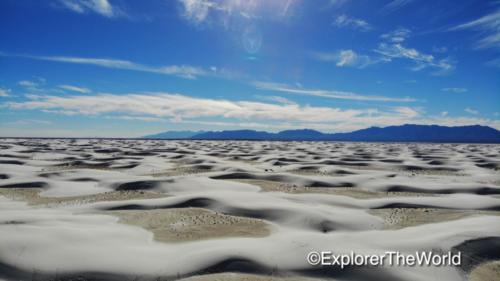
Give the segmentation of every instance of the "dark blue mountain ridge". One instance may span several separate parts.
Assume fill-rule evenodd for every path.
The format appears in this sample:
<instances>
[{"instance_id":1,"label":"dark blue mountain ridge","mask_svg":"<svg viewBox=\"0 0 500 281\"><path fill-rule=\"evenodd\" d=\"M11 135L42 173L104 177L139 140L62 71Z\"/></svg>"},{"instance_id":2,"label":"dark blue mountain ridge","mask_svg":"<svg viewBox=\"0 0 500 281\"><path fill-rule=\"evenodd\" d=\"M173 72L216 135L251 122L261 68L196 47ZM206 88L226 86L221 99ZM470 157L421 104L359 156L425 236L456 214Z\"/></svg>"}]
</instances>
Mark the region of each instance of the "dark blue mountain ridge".
<instances>
[{"instance_id":1,"label":"dark blue mountain ridge","mask_svg":"<svg viewBox=\"0 0 500 281\"><path fill-rule=\"evenodd\" d=\"M447 142L470 143L500 143L500 131L487 126L476 125L451 127L436 125L426 125L404 124L406 125L382 127L372 127L347 133L324 133L314 130L309 129L287 130L276 133L271 133L263 131L247 130L237 130L211 131L195 134L184 139L211 140L272 140L295 141L363 141L386 142Z\"/></svg>"},{"instance_id":2,"label":"dark blue mountain ridge","mask_svg":"<svg viewBox=\"0 0 500 281\"><path fill-rule=\"evenodd\" d=\"M296 130L288 130L282 131L276 134L274 138L281 139L293 139L310 140L314 140L323 138L327 135L329 135L318 131L310 129L300 129Z\"/></svg>"},{"instance_id":3,"label":"dark blue mountain ridge","mask_svg":"<svg viewBox=\"0 0 500 281\"><path fill-rule=\"evenodd\" d=\"M143 138L150 139L188 139L196 135L201 134L206 132L204 131L166 131L168 132L163 132L161 133L144 136Z\"/></svg>"},{"instance_id":4,"label":"dark blue mountain ridge","mask_svg":"<svg viewBox=\"0 0 500 281\"><path fill-rule=\"evenodd\" d=\"M399 126L391 126L382 128L378 127L372 127L355 131L350 133L340 133L329 135L336 140L357 141L387 141L410 142L455 142L494 143L500 143L500 131L490 127L478 125L449 127L436 125L422 125L407 124Z\"/></svg>"}]
</instances>

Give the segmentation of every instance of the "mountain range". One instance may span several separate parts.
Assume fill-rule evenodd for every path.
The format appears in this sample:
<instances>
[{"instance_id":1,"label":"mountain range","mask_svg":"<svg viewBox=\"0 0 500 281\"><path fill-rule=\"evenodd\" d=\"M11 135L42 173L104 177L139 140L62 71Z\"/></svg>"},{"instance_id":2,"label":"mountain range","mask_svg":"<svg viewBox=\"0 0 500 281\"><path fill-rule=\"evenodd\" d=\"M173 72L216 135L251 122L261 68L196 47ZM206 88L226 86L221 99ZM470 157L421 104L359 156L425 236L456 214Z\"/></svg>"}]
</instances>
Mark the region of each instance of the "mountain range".
<instances>
[{"instance_id":1,"label":"mountain range","mask_svg":"<svg viewBox=\"0 0 500 281\"><path fill-rule=\"evenodd\" d=\"M169 131L153 135L144 136L145 139L182 139L205 140L269 140L292 141L363 141L386 142L436 142L481 143L500 143L500 131L490 127L478 125L449 127L436 125L424 125L404 124L406 125L382 127L372 127L351 132L345 133L324 133L314 130L309 129L287 130L276 133L262 131L248 130L203 131Z\"/></svg>"}]
</instances>

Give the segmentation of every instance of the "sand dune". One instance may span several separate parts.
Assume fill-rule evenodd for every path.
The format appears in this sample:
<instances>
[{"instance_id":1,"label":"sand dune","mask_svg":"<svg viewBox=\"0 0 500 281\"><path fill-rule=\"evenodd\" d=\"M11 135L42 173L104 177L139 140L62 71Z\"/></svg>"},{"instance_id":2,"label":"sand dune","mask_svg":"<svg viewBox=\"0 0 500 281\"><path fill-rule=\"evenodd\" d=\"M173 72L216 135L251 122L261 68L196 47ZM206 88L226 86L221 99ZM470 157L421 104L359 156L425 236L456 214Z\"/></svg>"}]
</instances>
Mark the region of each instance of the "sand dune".
<instances>
[{"instance_id":1,"label":"sand dune","mask_svg":"<svg viewBox=\"0 0 500 281\"><path fill-rule=\"evenodd\" d=\"M500 145L299 142L87 140L24 140L2 139L0 146L0 279L15 280L311 280L492 280L499 278L500 246ZM411 253L426 250L462 252L465 258L461 266L347 266L310 266L305 257L311 251L331 251L338 253L379 254L389 250Z\"/></svg>"}]
</instances>

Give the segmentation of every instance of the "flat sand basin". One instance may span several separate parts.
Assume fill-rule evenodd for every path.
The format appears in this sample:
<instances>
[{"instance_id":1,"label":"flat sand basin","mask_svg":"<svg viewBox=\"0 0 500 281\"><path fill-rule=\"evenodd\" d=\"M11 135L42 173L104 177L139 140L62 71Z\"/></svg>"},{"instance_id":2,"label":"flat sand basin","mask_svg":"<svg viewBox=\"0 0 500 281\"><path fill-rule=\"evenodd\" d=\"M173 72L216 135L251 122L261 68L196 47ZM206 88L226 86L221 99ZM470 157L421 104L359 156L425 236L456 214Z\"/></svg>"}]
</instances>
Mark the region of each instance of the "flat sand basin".
<instances>
[{"instance_id":1,"label":"flat sand basin","mask_svg":"<svg viewBox=\"0 0 500 281\"><path fill-rule=\"evenodd\" d=\"M264 237L270 235L270 226L264 220L227 215L210 210L199 208L174 208L172 209L142 210L108 211L106 214L114 215L120 218L120 222L127 224L138 226L153 232L155 239L160 242L180 242L229 237Z\"/></svg>"},{"instance_id":2,"label":"flat sand basin","mask_svg":"<svg viewBox=\"0 0 500 281\"><path fill-rule=\"evenodd\" d=\"M156 192L139 190L137 191L113 191L95 194L78 196L58 197L46 197L40 196L41 189L35 188L10 188L8 189L0 189L0 195L11 199L24 201L31 205L44 205L48 206L55 205L62 205L85 204L106 201L117 201L139 199L151 199L165 197L168 195Z\"/></svg>"},{"instance_id":3,"label":"flat sand basin","mask_svg":"<svg viewBox=\"0 0 500 281\"><path fill-rule=\"evenodd\" d=\"M436 223L454 220L476 215L500 215L500 211L489 211L467 210L435 209L437 208L390 208L386 209L369 210L371 214L376 215L384 219L386 229L401 229L407 227L415 226L432 223Z\"/></svg>"}]
</instances>

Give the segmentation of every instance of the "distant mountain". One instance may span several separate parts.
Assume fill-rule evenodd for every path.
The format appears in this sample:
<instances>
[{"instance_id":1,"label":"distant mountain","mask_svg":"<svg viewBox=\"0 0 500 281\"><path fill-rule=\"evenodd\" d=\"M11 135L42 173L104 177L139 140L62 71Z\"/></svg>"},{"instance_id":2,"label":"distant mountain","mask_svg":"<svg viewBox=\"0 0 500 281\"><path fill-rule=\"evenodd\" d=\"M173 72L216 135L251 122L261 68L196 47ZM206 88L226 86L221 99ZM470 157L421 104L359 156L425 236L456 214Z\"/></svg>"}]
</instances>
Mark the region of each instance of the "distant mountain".
<instances>
[{"instance_id":1,"label":"distant mountain","mask_svg":"<svg viewBox=\"0 0 500 281\"><path fill-rule=\"evenodd\" d=\"M399 126L391 126L382 128L378 127L372 127L347 133L339 133L329 134L309 129L293 130L287 130L276 133L271 133L263 131L247 130L211 131L198 133L189 131L185 132L167 132L155 135L145 137L145 138L164 139L186 139L209 140L272 140L295 141L360 141L403 142L448 142L471 143L500 143L500 131L490 127L477 125L452 127L433 125L417 125L407 124Z\"/></svg>"},{"instance_id":2,"label":"distant mountain","mask_svg":"<svg viewBox=\"0 0 500 281\"><path fill-rule=\"evenodd\" d=\"M490 127L477 125L452 127L433 125L417 125L408 124L400 126L391 126L382 128L378 127L373 127L356 131L349 133L339 133L331 135L335 140L356 141L386 141L409 142L453 142L476 143L500 143L500 131Z\"/></svg>"},{"instance_id":3,"label":"distant mountain","mask_svg":"<svg viewBox=\"0 0 500 281\"><path fill-rule=\"evenodd\" d=\"M206 132L204 131L168 131L162 133L144 136L143 138L150 139L188 139L196 135L201 134Z\"/></svg>"},{"instance_id":4,"label":"distant mountain","mask_svg":"<svg viewBox=\"0 0 500 281\"><path fill-rule=\"evenodd\" d=\"M315 130L307 129L301 129L297 130L288 130L282 131L274 135L276 139L285 140L321 140L325 138L329 134L325 134Z\"/></svg>"}]
</instances>

